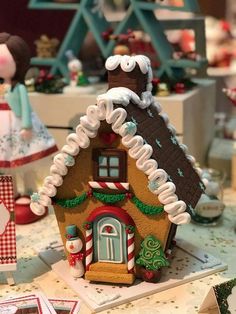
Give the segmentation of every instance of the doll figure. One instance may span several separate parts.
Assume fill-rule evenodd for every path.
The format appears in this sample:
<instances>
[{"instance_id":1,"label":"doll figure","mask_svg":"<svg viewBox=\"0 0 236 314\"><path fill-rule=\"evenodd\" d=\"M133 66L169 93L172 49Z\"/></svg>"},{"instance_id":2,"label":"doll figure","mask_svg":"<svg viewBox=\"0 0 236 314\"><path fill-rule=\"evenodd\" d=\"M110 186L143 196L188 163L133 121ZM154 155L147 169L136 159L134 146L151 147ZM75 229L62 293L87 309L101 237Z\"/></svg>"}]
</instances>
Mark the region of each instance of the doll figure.
<instances>
[{"instance_id":1,"label":"doll figure","mask_svg":"<svg viewBox=\"0 0 236 314\"><path fill-rule=\"evenodd\" d=\"M42 217L33 214L29 207L30 201L29 194L36 189L36 174L35 170L39 172L39 165L35 162L41 159L52 154L58 150L53 139L50 135L45 127L38 118L31 108L26 88L24 84L25 75L30 65L30 53L29 48L22 38L5 33L0 33L0 79L4 86L8 86L7 90L3 98L0 102L0 172L6 174L11 174L15 178L20 174L22 178L24 197L18 197L15 202L15 217L16 223L21 224L32 222ZM2 84L1 90L4 88Z\"/></svg>"}]
</instances>

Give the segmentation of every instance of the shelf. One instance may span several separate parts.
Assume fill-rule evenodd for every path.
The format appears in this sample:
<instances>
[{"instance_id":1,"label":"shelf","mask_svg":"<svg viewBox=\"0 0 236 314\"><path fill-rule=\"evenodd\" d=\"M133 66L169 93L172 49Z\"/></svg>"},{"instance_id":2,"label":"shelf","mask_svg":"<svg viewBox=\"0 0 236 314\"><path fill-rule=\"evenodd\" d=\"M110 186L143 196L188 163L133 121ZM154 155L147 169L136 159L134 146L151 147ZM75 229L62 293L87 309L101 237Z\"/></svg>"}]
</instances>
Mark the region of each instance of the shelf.
<instances>
[{"instance_id":1,"label":"shelf","mask_svg":"<svg viewBox=\"0 0 236 314\"><path fill-rule=\"evenodd\" d=\"M207 65L207 59L203 58L203 59L196 61L187 59L173 60L174 59L168 60L168 64L172 67L183 68L194 68L198 69L205 65Z\"/></svg>"},{"instance_id":2,"label":"shelf","mask_svg":"<svg viewBox=\"0 0 236 314\"><path fill-rule=\"evenodd\" d=\"M53 66L55 62L56 59L54 58L42 58L35 57L31 58L31 64L34 65L50 66Z\"/></svg>"},{"instance_id":3,"label":"shelf","mask_svg":"<svg viewBox=\"0 0 236 314\"><path fill-rule=\"evenodd\" d=\"M198 54L205 58L205 40L204 19L194 17L191 19L181 20L177 19L170 21L158 19L155 15L155 9L162 8L178 11L199 12L198 0L184 0L183 7L164 6L159 3L151 3L146 1L134 0L130 0L130 5L123 18L117 24L114 30L114 35L124 34L130 29L139 29L150 35L151 41L157 58L161 64L157 74L166 74L170 79L175 77L175 72L172 67L186 68L191 67L197 69L199 74L202 66L203 72L200 74L204 74L205 69L204 65L206 64L205 59L200 61L182 60L172 60L173 52L172 44L168 40L165 33L166 29L193 29L195 34L196 49ZM78 3L62 4L64 3L56 3L51 0L30 0L29 4L29 8L33 9L76 10L66 34L60 46L60 48L55 59L52 58L48 59L32 58L32 65L52 66L51 71L54 74L59 73L65 76L69 79L67 64L68 60L65 56L66 51L69 49L73 50L74 54L78 55L88 32L92 33L95 40L100 49L102 55L105 59L111 55L116 42L113 39L107 42L103 40L102 33L111 27L112 23L106 20L104 13L99 6L94 0L82 0Z\"/></svg>"},{"instance_id":4,"label":"shelf","mask_svg":"<svg viewBox=\"0 0 236 314\"><path fill-rule=\"evenodd\" d=\"M193 0L189 1L188 0L184 0L184 5L182 6L175 6L163 5L159 3L153 3L144 1L136 2L136 4L140 9L145 10L150 10L152 11L157 9L161 9L165 10L165 9L173 11L192 12L196 13L200 13L200 9L197 0ZM131 1L132 3L132 0Z\"/></svg>"},{"instance_id":5,"label":"shelf","mask_svg":"<svg viewBox=\"0 0 236 314\"><path fill-rule=\"evenodd\" d=\"M59 3L53 2L49 0L44 1L42 0L31 0L29 3L28 7L31 9L36 9L55 10L77 10L79 6L79 3Z\"/></svg>"}]
</instances>

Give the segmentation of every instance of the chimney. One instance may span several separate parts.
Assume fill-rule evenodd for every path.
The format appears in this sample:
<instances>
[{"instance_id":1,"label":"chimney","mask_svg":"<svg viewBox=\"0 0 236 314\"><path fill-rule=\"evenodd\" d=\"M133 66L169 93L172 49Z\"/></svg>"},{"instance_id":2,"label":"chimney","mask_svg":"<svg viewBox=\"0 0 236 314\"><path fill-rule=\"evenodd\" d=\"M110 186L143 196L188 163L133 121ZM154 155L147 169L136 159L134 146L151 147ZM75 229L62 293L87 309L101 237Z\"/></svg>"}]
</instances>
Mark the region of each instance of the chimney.
<instances>
[{"instance_id":1,"label":"chimney","mask_svg":"<svg viewBox=\"0 0 236 314\"><path fill-rule=\"evenodd\" d=\"M128 88L134 92L140 97L142 93L146 91L146 87L148 78L148 74L143 74L140 69L138 65L136 64L135 68L130 72L126 72L121 69L120 65L115 69L111 71L108 71L108 81L109 89L117 87L124 87Z\"/></svg>"}]
</instances>

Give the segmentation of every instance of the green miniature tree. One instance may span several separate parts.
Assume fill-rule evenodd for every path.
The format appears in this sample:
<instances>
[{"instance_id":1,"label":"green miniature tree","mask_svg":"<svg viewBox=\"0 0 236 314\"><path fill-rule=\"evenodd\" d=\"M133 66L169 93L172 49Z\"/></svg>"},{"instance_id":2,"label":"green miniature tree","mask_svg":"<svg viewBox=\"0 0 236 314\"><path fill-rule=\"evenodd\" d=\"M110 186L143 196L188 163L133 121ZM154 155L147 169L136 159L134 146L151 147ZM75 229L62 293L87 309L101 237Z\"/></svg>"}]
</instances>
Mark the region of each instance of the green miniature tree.
<instances>
[{"instance_id":1,"label":"green miniature tree","mask_svg":"<svg viewBox=\"0 0 236 314\"><path fill-rule=\"evenodd\" d=\"M159 269L162 267L169 266L169 262L166 258L160 242L155 236L151 235L148 235L143 241L141 245L141 250L140 250L138 258L136 260L136 264L137 264L144 267L148 270L150 270L154 271Z\"/></svg>"},{"instance_id":2,"label":"green miniature tree","mask_svg":"<svg viewBox=\"0 0 236 314\"><path fill-rule=\"evenodd\" d=\"M89 85L89 82L87 78L86 77L83 72L80 72L78 76L77 85L78 86L85 86Z\"/></svg>"}]
</instances>

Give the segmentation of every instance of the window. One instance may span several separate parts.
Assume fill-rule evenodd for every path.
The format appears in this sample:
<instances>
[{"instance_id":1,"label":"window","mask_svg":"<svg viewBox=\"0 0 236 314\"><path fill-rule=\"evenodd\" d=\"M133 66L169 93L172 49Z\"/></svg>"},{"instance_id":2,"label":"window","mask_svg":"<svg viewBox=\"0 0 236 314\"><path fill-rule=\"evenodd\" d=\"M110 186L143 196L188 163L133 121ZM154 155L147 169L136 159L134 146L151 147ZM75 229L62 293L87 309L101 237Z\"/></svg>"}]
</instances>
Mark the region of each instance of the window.
<instances>
[{"instance_id":1,"label":"window","mask_svg":"<svg viewBox=\"0 0 236 314\"><path fill-rule=\"evenodd\" d=\"M105 149L94 149L93 151L93 155L94 171L93 176L95 181L122 182L126 182L126 152L123 150L109 149L103 148Z\"/></svg>"}]
</instances>

